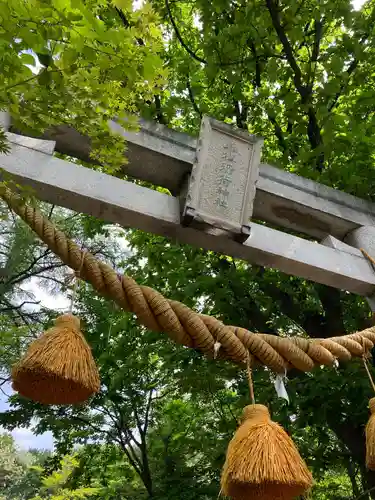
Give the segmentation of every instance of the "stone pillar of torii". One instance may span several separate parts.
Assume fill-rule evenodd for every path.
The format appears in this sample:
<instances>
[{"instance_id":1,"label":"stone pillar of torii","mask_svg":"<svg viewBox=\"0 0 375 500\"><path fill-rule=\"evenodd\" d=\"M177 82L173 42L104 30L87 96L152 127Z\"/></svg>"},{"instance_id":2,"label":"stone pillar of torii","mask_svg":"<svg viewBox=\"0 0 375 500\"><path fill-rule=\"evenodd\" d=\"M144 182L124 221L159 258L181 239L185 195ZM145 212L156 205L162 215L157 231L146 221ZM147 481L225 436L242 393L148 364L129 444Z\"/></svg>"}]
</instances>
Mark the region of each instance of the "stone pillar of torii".
<instances>
[{"instance_id":1,"label":"stone pillar of torii","mask_svg":"<svg viewBox=\"0 0 375 500\"><path fill-rule=\"evenodd\" d=\"M125 131L114 120L110 124L114 131L124 136L128 142L127 161L122 171L129 178L143 180L169 189L170 195L144 187L133 182L99 172L56 157L55 151L86 161L90 161L90 140L68 126L60 126L46 132L43 137L34 138L21 135L12 129L9 115L3 111L0 115L0 123L6 130L11 149L9 153L0 155L0 174L34 190L35 196L45 201L127 227L132 227L265 266L367 297L371 308L375 311L375 272L370 262L365 258L360 248L375 258L375 204L260 162L262 139L207 117L203 118L198 139L151 122L141 121L138 132ZM289 234L288 229L303 234L305 238Z\"/></svg>"}]
</instances>

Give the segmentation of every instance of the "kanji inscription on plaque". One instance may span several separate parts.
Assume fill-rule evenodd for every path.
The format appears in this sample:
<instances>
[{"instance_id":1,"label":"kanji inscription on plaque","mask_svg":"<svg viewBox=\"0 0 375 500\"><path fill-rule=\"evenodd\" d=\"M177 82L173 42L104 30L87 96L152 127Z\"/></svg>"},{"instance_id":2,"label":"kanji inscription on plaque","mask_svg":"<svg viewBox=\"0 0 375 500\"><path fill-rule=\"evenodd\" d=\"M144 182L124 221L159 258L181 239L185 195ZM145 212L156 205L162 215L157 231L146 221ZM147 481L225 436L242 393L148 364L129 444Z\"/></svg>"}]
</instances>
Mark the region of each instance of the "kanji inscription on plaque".
<instances>
[{"instance_id":1,"label":"kanji inscription on plaque","mask_svg":"<svg viewBox=\"0 0 375 500\"><path fill-rule=\"evenodd\" d=\"M220 123L205 116L202 125L198 144L197 157L191 175L185 209L195 220L209 224L216 227L237 233L243 232L244 226L249 226L249 220L252 214L253 203L258 175L262 140L243 131L236 130L228 125Z\"/></svg>"}]
</instances>

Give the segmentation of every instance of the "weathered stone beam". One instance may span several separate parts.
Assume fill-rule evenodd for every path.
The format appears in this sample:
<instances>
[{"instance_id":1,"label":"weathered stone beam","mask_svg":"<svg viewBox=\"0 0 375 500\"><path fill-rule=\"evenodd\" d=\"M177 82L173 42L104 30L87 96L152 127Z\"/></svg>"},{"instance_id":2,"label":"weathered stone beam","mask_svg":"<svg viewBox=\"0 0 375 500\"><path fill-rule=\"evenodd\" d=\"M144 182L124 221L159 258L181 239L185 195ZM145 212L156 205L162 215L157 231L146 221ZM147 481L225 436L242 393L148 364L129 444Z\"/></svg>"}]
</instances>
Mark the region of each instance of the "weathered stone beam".
<instances>
[{"instance_id":1,"label":"weathered stone beam","mask_svg":"<svg viewBox=\"0 0 375 500\"><path fill-rule=\"evenodd\" d=\"M277 227L291 229L322 240L326 235L331 235L341 240L351 231L365 225L375 225L375 205L345 193L266 164L260 164L259 175L253 210L253 218L269 222ZM123 168L124 172L131 177L149 182L169 189L173 195L178 196L194 163L196 151L196 139L186 134L180 133L151 122L141 121L141 129L137 132L128 132L114 122L110 122L113 128L128 140L127 163ZM73 129L66 126L60 126L45 134L45 137L56 141L56 151L67 154L86 161L90 161L90 143L88 138L79 134Z\"/></svg>"},{"instance_id":2,"label":"weathered stone beam","mask_svg":"<svg viewBox=\"0 0 375 500\"><path fill-rule=\"evenodd\" d=\"M243 245L222 235L217 235L181 225L179 200L174 197L59 159L36 149L49 150L48 144L39 148L34 144L33 149L17 144L12 144L11 155L0 155L0 168L13 176L17 182L33 188L40 199L126 227L132 227L168 237L175 240L246 260L253 263L277 268L283 272L356 293L367 296L373 295L375 288L375 274L367 260L359 253L342 251L281 232L259 224L251 223L251 235Z\"/></svg>"}]
</instances>

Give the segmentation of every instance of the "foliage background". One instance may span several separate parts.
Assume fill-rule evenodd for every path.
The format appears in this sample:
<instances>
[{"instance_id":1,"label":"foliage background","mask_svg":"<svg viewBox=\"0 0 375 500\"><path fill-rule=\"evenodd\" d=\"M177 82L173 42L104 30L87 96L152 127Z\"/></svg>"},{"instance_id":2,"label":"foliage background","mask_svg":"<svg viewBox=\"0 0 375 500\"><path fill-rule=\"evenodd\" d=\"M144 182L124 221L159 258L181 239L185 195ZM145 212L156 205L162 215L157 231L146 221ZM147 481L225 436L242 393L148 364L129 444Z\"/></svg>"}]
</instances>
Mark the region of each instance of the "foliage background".
<instances>
[{"instance_id":1,"label":"foliage background","mask_svg":"<svg viewBox=\"0 0 375 500\"><path fill-rule=\"evenodd\" d=\"M374 184L374 42L375 2L369 0L357 11L348 0L323 1L241 0L151 0L135 11L130 0L105 1L27 0L0 1L0 107L11 110L14 130L37 135L64 123L91 137L94 153L88 166L121 176L125 143L108 131L107 120L116 116L125 127L134 127L134 116L143 116L196 136L203 113L264 137L263 161L372 201ZM89 404L78 407L43 407L12 394L9 409L0 415L0 424L7 430L29 425L35 433L52 430L57 448L52 455L33 452L25 463L8 435L1 436L1 491L5 499L75 498L130 499L216 499L227 443L233 433L242 407L249 401L245 375L231 364L209 361L195 351L176 346L162 336L142 329L131 315L122 312L82 284L75 305L101 372L102 390ZM134 230L122 230L86 216L43 205L44 212L79 242L123 272L173 298L237 326L278 335L334 336L369 326L371 317L365 299L253 265ZM368 417L367 404L371 391L361 363L354 362L336 369L317 369L311 374L290 373L287 387L291 403L277 399L267 371L259 370L255 374L256 399L269 405L276 419L291 433L318 481L311 495L315 499L375 498L375 476L364 467L364 425ZM2 383L7 384L10 368L32 339L51 324L55 312L39 306L38 297L25 289L32 279L51 293L71 294L71 274L6 208L1 206L0 259L4 275L0 284L0 355ZM2 149L6 148L6 136L1 136Z\"/></svg>"}]
</instances>

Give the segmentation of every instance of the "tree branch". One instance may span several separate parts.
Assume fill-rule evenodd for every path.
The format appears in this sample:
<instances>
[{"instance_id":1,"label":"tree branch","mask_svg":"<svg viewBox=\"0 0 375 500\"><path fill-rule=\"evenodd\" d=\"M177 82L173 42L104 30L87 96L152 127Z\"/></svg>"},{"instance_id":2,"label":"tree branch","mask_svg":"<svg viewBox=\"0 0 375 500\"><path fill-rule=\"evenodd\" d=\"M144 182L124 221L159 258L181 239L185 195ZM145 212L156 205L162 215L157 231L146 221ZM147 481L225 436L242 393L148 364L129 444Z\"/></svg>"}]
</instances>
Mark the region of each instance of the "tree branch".
<instances>
[{"instance_id":1,"label":"tree branch","mask_svg":"<svg viewBox=\"0 0 375 500\"><path fill-rule=\"evenodd\" d=\"M325 334L326 337L330 336L341 335L345 332L345 326L343 320L343 312L341 300L341 294L340 290L329 287L328 286L315 284L315 288L317 289L319 298L325 312L324 317L324 321L325 331L320 333L319 335Z\"/></svg>"},{"instance_id":2,"label":"tree branch","mask_svg":"<svg viewBox=\"0 0 375 500\"><path fill-rule=\"evenodd\" d=\"M128 459L135 471L143 481L143 476L144 472L142 468L142 463L131 444L133 440L138 449L141 449L141 444L134 437L131 431L124 425L122 417L121 412L117 412L120 417L121 422L119 424L107 408L103 405L96 409L108 416L112 422L117 432L118 437L117 441L125 453ZM122 434L124 433L126 436L126 441L124 441ZM145 486L147 488L146 483Z\"/></svg>"},{"instance_id":3,"label":"tree branch","mask_svg":"<svg viewBox=\"0 0 375 500\"><path fill-rule=\"evenodd\" d=\"M14 284L18 282L20 277L21 277L26 274L27 274L32 270L35 265L49 254L50 254L50 250L47 248L44 252L37 257L33 259L33 260L26 269L22 270L21 272L14 276L13 276L9 282L9 284Z\"/></svg>"},{"instance_id":4,"label":"tree branch","mask_svg":"<svg viewBox=\"0 0 375 500\"><path fill-rule=\"evenodd\" d=\"M39 277L40 273L57 269L65 267L65 264L59 264L55 263L57 264L52 264L44 267L38 270L34 273L30 272L27 274L22 275L22 274L17 276L20 276L16 279L9 280L6 284L6 285L10 285L9 284L13 286L33 277Z\"/></svg>"},{"instance_id":5,"label":"tree branch","mask_svg":"<svg viewBox=\"0 0 375 500\"><path fill-rule=\"evenodd\" d=\"M267 113L268 118L269 120L272 124L274 128L275 134L281 148L284 152L284 153L288 152L288 147L282 130L275 117L269 113ZM291 156L295 156L295 154L291 152Z\"/></svg>"},{"instance_id":6,"label":"tree branch","mask_svg":"<svg viewBox=\"0 0 375 500\"><path fill-rule=\"evenodd\" d=\"M338 103L339 99L346 88L348 83L348 81L344 81L341 85L339 90L336 94L333 100L328 106L328 111L331 112ZM350 65L349 66L346 72L348 79L350 78L350 77L358 67L360 61L358 59L354 59Z\"/></svg>"},{"instance_id":7,"label":"tree branch","mask_svg":"<svg viewBox=\"0 0 375 500\"><path fill-rule=\"evenodd\" d=\"M191 85L189 76L187 79L187 86L189 97L195 111L199 116L201 119L203 116L203 115L198 106L195 100L195 99Z\"/></svg>"},{"instance_id":8,"label":"tree branch","mask_svg":"<svg viewBox=\"0 0 375 500\"><path fill-rule=\"evenodd\" d=\"M154 98L156 113L156 118L159 124L167 124L167 122L162 112L160 96L156 94L155 93ZM115 9L125 28L131 28L131 24L129 20L127 18L121 8L115 7ZM137 36L136 40L139 46L144 46L145 44L143 39L138 37Z\"/></svg>"},{"instance_id":9,"label":"tree branch","mask_svg":"<svg viewBox=\"0 0 375 500\"><path fill-rule=\"evenodd\" d=\"M260 58L257 53L256 47L252 39L248 39L248 43L253 55L253 59L255 59L255 75L254 84L255 88L261 88L261 69ZM278 140L280 146L284 153L288 152L288 147L281 126L277 122L275 116L274 116L267 112L268 117L270 121L274 126L275 134ZM237 123L238 121L238 111L236 107L236 111ZM297 156L293 152L289 154L293 157Z\"/></svg>"},{"instance_id":10,"label":"tree branch","mask_svg":"<svg viewBox=\"0 0 375 500\"><path fill-rule=\"evenodd\" d=\"M293 71L294 75L294 80L297 91L300 93L302 99L306 99L306 90L307 90L303 84L301 71L294 56L293 50L288 38L282 25L278 8L278 6L275 0L265 0L268 11L269 11L274 28L283 46L286 57L289 64Z\"/></svg>"},{"instance_id":11,"label":"tree branch","mask_svg":"<svg viewBox=\"0 0 375 500\"><path fill-rule=\"evenodd\" d=\"M249 106L246 102L243 102L236 99L233 100L234 104L234 111L236 119L236 124L238 128L245 130L247 130L247 121Z\"/></svg>"},{"instance_id":12,"label":"tree branch","mask_svg":"<svg viewBox=\"0 0 375 500\"><path fill-rule=\"evenodd\" d=\"M160 400L164 398L170 394L171 394L176 390L176 386L175 386L161 394L152 398L152 402L155 401ZM176 385L178 385L177 383Z\"/></svg>"},{"instance_id":13,"label":"tree branch","mask_svg":"<svg viewBox=\"0 0 375 500\"><path fill-rule=\"evenodd\" d=\"M124 442L127 449L128 450L130 455L131 455L134 462L137 463L140 468L141 471L142 469L142 462L137 455L132 445L132 439L131 441L128 437ZM141 448L137 445L136 443L137 448Z\"/></svg>"},{"instance_id":14,"label":"tree branch","mask_svg":"<svg viewBox=\"0 0 375 500\"><path fill-rule=\"evenodd\" d=\"M121 20L125 28L130 28L131 26L130 22L129 21L122 10L120 8L116 7L115 8L115 9ZM136 38L138 45L143 46L145 45L144 41L140 38Z\"/></svg>"},{"instance_id":15,"label":"tree branch","mask_svg":"<svg viewBox=\"0 0 375 500\"><path fill-rule=\"evenodd\" d=\"M303 82L303 78L301 70L297 63L292 47L281 22L277 0L265 0L275 30L283 47L288 62L295 76L293 77L296 89L300 95L302 104L307 104L308 108L307 113L308 119L307 134L313 151L323 144L320 126L319 126L316 115L311 102L313 83L311 80L306 86ZM324 152L319 152L317 160L317 168L320 173L324 169Z\"/></svg>"},{"instance_id":16,"label":"tree branch","mask_svg":"<svg viewBox=\"0 0 375 500\"><path fill-rule=\"evenodd\" d=\"M249 39L248 43L254 58L255 62L255 76L254 85L257 89L261 87L261 69L260 62L254 42L252 39Z\"/></svg>"},{"instance_id":17,"label":"tree branch","mask_svg":"<svg viewBox=\"0 0 375 500\"><path fill-rule=\"evenodd\" d=\"M141 479L151 497L152 495L153 486L152 483L151 472L149 466L148 454L146 436L148 427L150 410L153 399L152 395L154 391L152 388L149 392L145 412L143 426L138 411L136 403L130 395L130 402L138 430L142 441L138 444L133 435L132 431L128 427L127 430L128 434L132 437L132 440L136 443L141 454L141 460L136 455L129 442L130 450L134 456L133 458L139 461L142 472Z\"/></svg>"},{"instance_id":18,"label":"tree branch","mask_svg":"<svg viewBox=\"0 0 375 500\"><path fill-rule=\"evenodd\" d=\"M140 448L141 444L135 437L132 432L130 428L126 425L123 419L123 416L121 411L116 404L112 400L112 404L114 408L114 409L117 413L120 421L119 423L120 427L120 431L123 432L126 436L128 442L133 441L139 449Z\"/></svg>"},{"instance_id":19,"label":"tree branch","mask_svg":"<svg viewBox=\"0 0 375 500\"><path fill-rule=\"evenodd\" d=\"M156 116L158 123L165 125L167 124L167 122L162 112L160 95L156 94L155 93L154 98L155 102Z\"/></svg>"},{"instance_id":20,"label":"tree branch","mask_svg":"<svg viewBox=\"0 0 375 500\"><path fill-rule=\"evenodd\" d=\"M21 304L17 305L9 305L8 307L0 308L0 313L8 312L9 311L13 311L21 309L24 305L28 304L29 305L39 305L41 301L23 301Z\"/></svg>"},{"instance_id":21,"label":"tree branch","mask_svg":"<svg viewBox=\"0 0 375 500\"><path fill-rule=\"evenodd\" d=\"M360 60L355 57L349 66L346 72L348 79L347 81L342 83L340 89L336 94L332 102L328 107L328 111L332 111L332 109L336 106L338 102L340 97L347 86L349 79L357 68L360 62ZM372 31L374 23L375 17L375 10L374 8L369 19L369 24L367 32L360 38L359 44L362 44L367 41Z\"/></svg>"},{"instance_id":22,"label":"tree branch","mask_svg":"<svg viewBox=\"0 0 375 500\"><path fill-rule=\"evenodd\" d=\"M99 427L98 427L91 422L90 420L83 418L79 416L74 415L70 417L69 416L66 418L71 418L74 420L75 420L79 421L83 423L87 426L91 427L94 431L100 434L106 434L110 436L110 437L114 437L111 435L113 434L108 431L104 431Z\"/></svg>"},{"instance_id":23,"label":"tree branch","mask_svg":"<svg viewBox=\"0 0 375 500\"><path fill-rule=\"evenodd\" d=\"M304 319L301 324L304 330L313 338L326 338L328 337L342 334L345 330L345 328L342 317L342 308L340 291L327 286L315 284L315 288L320 300L324 313L319 313L311 312L304 315Z\"/></svg>"},{"instance_id":24,"label":"tree branch","mask_svg":"<svg viewBox=\"0 0 375 500\"><path fill-rule=\"evenodd\" d=\"M131 404L135 418L137 427L141 437L141 441L143 441L143 433L144 435L142 423L139 417L138 411L137 408L137 404L133 405L133 401L131 401ZM140 448L143 442L137 444ZM131 431L130 432L132 435Z\"/></svg>"},{"instance_id":25,"label":"tree branch","mask_svg":"<svg viewBox=\"0 0 375 500\"><path fill-rule=\"evenodd\" d=\"M184 41L177 26L172 14L170 7L169 0L165 0L165 4L168 15L169 18L174 30L175 34L181 45L186 51L189 55L197 61L204 64L207 64L207 61L199 56L192 50L190 48Z\"/></svg>"},{"instance_id":26,"label":"tree branch","mask_svg":"<svg viewBox=\"0 0 375 500\"><path fill-rule=\"evenodd\" d=\"M320 45L323 35L323 30L324 22L321 18L319 21L315 20L314 29L314 34L315 34L312 54L311 61L312 63L316 63L318 61L320 50Z\"/></svg>"},{"instance_id":27,"label":"tree branch","mask_svg":"<svg viewBox=\"0 0 375 500\"><path fill-rule=\"evenodd\" d=\"M141 465L138 460L136 462L130 453L128 447L128 446L123 440L122 436L120 434L117 440L117 441L120 445L123 451L126 455L130 463L134 469L135 471L141 479L143 481Z\"/></svg>"},{"instance_id":28,"label":"tree branch","mask_svg":"<svg viewBox=\"0 0 375 500\"><path fill-rule=\"evenodd\" d=\"M16 308L12 308L12 304L7 300L3 297L2 300L3 303L8 306L8 310L10 313L14 313L19 318L20 318L23 323L24 324L29 327L32 333L36 333L32 331L31 327L35 322L42 324L43 322L38 317L39 314L34 312L30 313L26 313L21 310L22 309ZM13 321L17 319L12 317ZM16 324L16 326L21 326L20 324Z\"/></svg>"},{"instance_id":29,"label":"tree branch","mask_svg":"<svg viewBox=\"0 0 375 500\"><path fill-rule=\"evenodd\" d=\"M51 281L62 287L66 286L66 282L61 280L59 280L51 276L46 276L38 273L37 277L40 279ZM72 281L74 280L74 276L73 274Z\"/></svg>"},{"instance_id":30,"label":"tree branch","mask_svg":"<svg viewBox=\"0 0 375 500\"><path fill-rule=\"evenodd\" d=\"M143 434L146 435L148 429L150 413L151 409L152 403L154 400L152 397L154 390L155 389L151 389L149 392L147 405L146 408L144 423L143 430Z\"/></svg>"},{"instance_id":31,"label":"tree branch","mask_svg":"<svg viewBox=\"0 0 375 500\"><path fill-rule=\"evenodd\" d=\"M53 204L50 209L48 216L48 219L51 219L53 212L55 208L55 205Z\"/></svg>"}]
</instances>

